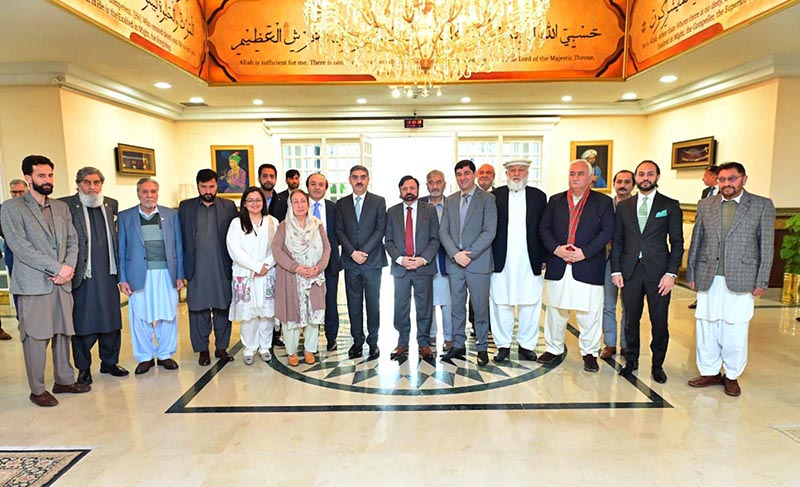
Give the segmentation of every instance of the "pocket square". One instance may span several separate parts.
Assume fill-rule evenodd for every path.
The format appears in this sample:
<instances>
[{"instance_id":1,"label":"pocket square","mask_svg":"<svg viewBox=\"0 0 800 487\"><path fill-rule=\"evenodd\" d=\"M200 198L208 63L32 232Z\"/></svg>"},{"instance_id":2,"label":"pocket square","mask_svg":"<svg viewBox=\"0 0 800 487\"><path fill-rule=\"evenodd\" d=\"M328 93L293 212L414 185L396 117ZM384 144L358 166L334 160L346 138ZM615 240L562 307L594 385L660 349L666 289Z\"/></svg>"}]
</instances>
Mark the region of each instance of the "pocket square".
<instances>
[{"instance_id":1,"label":"pocket square","mask_svg":"<svg viewBox=\"0 0 800 487\"><path fill-rule=\"evenodd\" d=\"M655 218L659 218L667 216L667 210L665 209L662 210L656 213Z\"/></svg>"}]
</instances>

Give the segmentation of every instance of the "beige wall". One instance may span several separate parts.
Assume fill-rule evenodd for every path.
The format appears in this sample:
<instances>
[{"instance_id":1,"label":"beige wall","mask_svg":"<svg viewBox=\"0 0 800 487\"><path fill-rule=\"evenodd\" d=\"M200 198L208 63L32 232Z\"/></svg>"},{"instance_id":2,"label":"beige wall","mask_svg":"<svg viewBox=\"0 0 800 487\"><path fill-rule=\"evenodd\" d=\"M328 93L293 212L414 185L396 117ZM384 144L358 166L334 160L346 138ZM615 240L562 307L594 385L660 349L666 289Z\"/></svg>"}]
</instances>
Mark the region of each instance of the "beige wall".
<instances>
[{"instance_id":1,"label":"beige wall","mask_svg":"<svg viewBox=\"0 0 800 487\"><path fill-rule=\"evenodd\" d=\"M800 131L800 78L781 79L778 85L778 98L775 135L772 157L771 184L769 188L769 193L778 207L800 207L800 195L796 176L798 172L798 154ZM757 175L750 175L748 183L748 188L753 178Z\"/></svg>"}]
</instances>

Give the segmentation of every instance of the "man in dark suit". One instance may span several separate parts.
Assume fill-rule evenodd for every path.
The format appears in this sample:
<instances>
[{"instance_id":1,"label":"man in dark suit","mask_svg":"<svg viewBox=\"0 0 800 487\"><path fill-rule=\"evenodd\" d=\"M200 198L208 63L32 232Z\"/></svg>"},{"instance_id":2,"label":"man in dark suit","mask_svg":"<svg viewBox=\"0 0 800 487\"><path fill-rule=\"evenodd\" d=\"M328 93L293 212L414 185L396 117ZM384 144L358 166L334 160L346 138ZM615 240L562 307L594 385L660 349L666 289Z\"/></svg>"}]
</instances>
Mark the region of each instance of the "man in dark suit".
<instances>
[{"instance_id":1,"label":"man in dark suit","mask_svg":"<svg viewBox=\"0 0 800 487\"><path fill-rule=\"evenodd\" d=\"M461 160L454 166L455 177L460 190L446 198L439 233L441 243L448 255L447 269L451 293L454 345L442 357L443 361L451 363L455 359L465 360L466 350L466 304L468 290L472 299L475 315L477 362L480 366L488 365L489 292L491 276L494 268L491 246L497 232L497 210L494 196L476 187L475 164L469 160Z\"/></svg>"},{"instance_id":2,"label":"man in dark suit","mask_svg":"<svg viewBox=\"0 0 800 487\"><path fill-rule=\"evenodd\" d=\"M539 189L527 186L529 160L512 160L504 164L508 184L493 190L497 207L498 231L492 245L494 269L491 279L491 291L490 310L492 334L498 349L493 361L501 363L509 357L515 318L514 314L517 307L519 324L517 336L519 359L536 360L535 348L538 342L543 287L542 270L543 256L539 234L539 223L547 203L545 194Z\"/></svg>"},{"instance_id":3,"label":"man in dark suit","mask_svg":"<svg viewBox=\"0 0 800 487\"><path fill-rule=\"evenodd\" d=\"M334 351L338 349L337 340L339 325L338 304L337 300L339 276L341 268L341 261L339 244L336 232L336 207L333 202L324 198L328 188L328 181L324 175L316 173L307 177L306 184L310 199L310 210L311 214L321 220L329 240L331 251L329 263L325 270L326 292L325 325L325 335L327 343L327 351Z\"/></svg>"},{"instance_id":4,"label":"man in dark suit","mask_svg":"<svg viewBox=\"0 0 800 487\"><path fill-rule=\"evenodd\" d=\"M288 202L289 198L289 193L300 186L300 172L296 169L288 169L285 174L285 181L287 185L287 189L282 192L278 193L278 195Z\"/></svg>"},{"instance_id":5,"label":"man in dark suit","mask_svg":"<svg viewBox=\"0 0 800 487\"><path fill-rule=\"evenodd\" d=\"M281 193L275 193L274 189L277 181L277 168L272 164L266 163L259 166L258 174L260 186L265 196L268 208L269 215L274 216L279 222L285 219L288 208L288 191L285 196Z\"/></svg>"},{"instance_id":6,"label":"man in dark suit","mask_svg":"<svg viewBox=\"0 0 800 487\"><path fill-rule=\"evenodd\" d=\"M647 298L650 319L652 326L652 378L661 384L668 380L663 368L669 339L668 324L668 307L683 253L682 213L678 201L664 196L656 190L661 170L655 162L647 160L640 163L635 170L635 182L638 189L637 195L619 203L617 207L611 266L613 284L622 289L622 297L626 315L624 330L626 338L626 364L619 374L628 375L637 370L640 347L640 321L643 311L644 299Z\"/></svg>"},{"instance_id":7,"label":"man in dark suit","mask_svg":"<svg viewBox=\"0 0 800 487\"><path fill-rule=\"evenodd\" d=\"M181 202L179 206L179 217L183 240L184 269L187 282L187 302L189 313L190 338L194 352L199 354L198 364L202 366L210 365L209 338L213 326L215 341L215 356L225 363L234 360L227 352L230 341L231 323L228 318L231 296L232 262L227 249L226 238L230 223L237 215L236 205L231 201L217 197L217 174L211 169L202 169L197 173L196 182L199 196Z\"/></svg>"},{"instance_id":8,"label":"man in dark suit","mask_svg":"<svg viewBox=\"0 0 800 487\"><path fill-rule=\"evenodd\" d=\"M550 197L539 227L543 248L549 253L546 260L545 289L546 320L545 329L546 351L536 361L548 365L563 354L567 320L574 309L580 331L579 342L584 371L599 372L597 361L601 340L601 326L604 295L603 288L605 269L606 246L613 234L614 222L614 211L611 197L591 190L593 175L592 166L584 159L576 159L569 166L569 190Z\"/></svg>"},{"instance_id":9,"label":"man in dark suit","mask_svg":"<svg viewBox=\"0 0 800 487\"><path fill-rule=\"evenodd\" d=\"M418 200L419 181L411 176L404 176L399 182L400 196L403 201L388 209L385 242L386 250L391 260L391 273L394 278L394 324L399 334L397 347L391 352L391 358L396 359L406 356L408 352L411 325L410 318L410 310L412 287L416 306L417 340L420 356L428 361L434 357L429 343L433 306L433 276L436 272L436 258L439 247L439 224L437 211L432 205Z\"/></svg>"},{"instance_id":10,"label":"man in dark suit","mask_svg":"<svg viewBox=\"0 0 800 487\"><path fill-rule=\"evenodd\" d=\"M720 191L718 196L699 201L689 254L686 279L689 287L699 293L696 316L697 366L701 375L687 382L693 387L704 387L723 384L726 395L738 396L742 393L737 379L744 371L747 361L749 323L754 311L754 297L762 296L767 289L773 258L775 208L772 200L747 192L744 188L747 178L744 166L737 162L728 162L719 166L718 177ZM724 367L724 375L719 372Z\"/></svg>"},{"instance_id":11,"label":"man in dark suit","mask_svg":"<svg viewBox=\"0 0 800 487\"><path fill-rule=\"evenodd\" d=\"M73 321L75 332L71 339L73 356L78 372L77 383L91 384L91 350L95 343L99 343L99 353L101 361L100 372L118 377L126 376L130 373L118 364L121 345L121 330L120 297L118 287L118 267L117 232L118 202L101 194L105 179L102 173L94 167L85 167L78 170L76 176L77 194L59 199L68 205L78 239L78 258L72 283L73 305Z\"/></svg>"},{"instance_id":12,"label":"man in dark suit","mask_svg":"<svg viewBox=\"0 0 800 487\"><path fill-rule=\"evenodd\" d=\"M387 265L383 242L385 229L386 211L385 201L383 197L367 192L369 181L369 173L367 168L358 164L350 169L349 181L353 190L352 194L336 201L336 222L337 236L342 249L342 266L345 271L345 287L353 344L347 353L351 359L362 356L364 341L369 345L369 360L377 359L380 353L378 345L378 335L380 323L380 309L379 305L381 276L381 269ZM368 335L365 336L363 326L363 313L364 301L366 301Z\"/></svg>"},{"instance_id":13,"label":"man in dark suit","mask_svg":"<svg viewBox=\"0 0 800 487\"><path fill-rule=\"evenodd\" d=\"M702 179L707 188L702 189L701 195L701 199L716 195L719 191L717 185L717 177L719 172L719 168L716 164L711 164L705 168L705 170Z\"/></svg>"}]
</instances>

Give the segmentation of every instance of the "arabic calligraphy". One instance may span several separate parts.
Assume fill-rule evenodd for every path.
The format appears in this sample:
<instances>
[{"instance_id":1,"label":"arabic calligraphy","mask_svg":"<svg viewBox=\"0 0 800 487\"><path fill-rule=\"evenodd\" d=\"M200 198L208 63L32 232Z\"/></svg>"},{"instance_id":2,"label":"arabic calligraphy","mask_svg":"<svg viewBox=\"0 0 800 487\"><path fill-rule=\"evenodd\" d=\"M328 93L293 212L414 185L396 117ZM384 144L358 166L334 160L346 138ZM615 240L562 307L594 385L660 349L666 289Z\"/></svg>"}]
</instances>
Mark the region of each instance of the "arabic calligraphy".
<instances>
[{"instance_id":1,"label":"arabic calligraphy","mask_svg":"<svg viewBox=\"0 0 800 487\"><path fill-rule=\"evenodd\" d=\"M168 20L174 23L174 27L171 31L174 33L180 29L185 32L184 39L195 34L195 23L193 14L190 14L189 18L185 19L179 1L172 0L172 9L168 8L167 4L169 0L144 0L144 5L140 10L145 12L148 8L153 12L157 13L158 22L161 23Z\"/></svg>"},{"instance_id":2,"label":"arabic calligraphy","mask_svg":"<svg viewBox=\"0 0 800 487\"><path fill-rule=\"evenodd\" d=\"M647 27L656 32L667 25L667 22L671 14L678 12L682 7L690 2L690 0L663 0L663 1L659 9L652 8L649 25L648 24L647 20L642 21L641 29L643 34L645 32ZM692 6L696 5L696 1L691 1Z\"/></svg>"},{"instance_id":3,"label":"arabic calligraphy","mask_svg":"<svg viewBox=\"0 0 800 487\"><path fill-rule=\"evenodd\" d=\"M306 30L299 31L296 29L290 29L289 23L285 21L282 25L278 22L275 22L275 28L268 27L260 32L258 27L252 28L252 34L241 38L239 42L231 46L230 50L235 51L242 47L249 46L253 44L265 43L282 44L286 46L292 46L288 51L292 53L299 53L306 49L313 43L319 40L320 36L316 33L309 34ZM304 38L306 39L306 43L298 47L294 43ZM245 29L245 32L249 33L251 29Z\"/></svg>"}]
</instances>

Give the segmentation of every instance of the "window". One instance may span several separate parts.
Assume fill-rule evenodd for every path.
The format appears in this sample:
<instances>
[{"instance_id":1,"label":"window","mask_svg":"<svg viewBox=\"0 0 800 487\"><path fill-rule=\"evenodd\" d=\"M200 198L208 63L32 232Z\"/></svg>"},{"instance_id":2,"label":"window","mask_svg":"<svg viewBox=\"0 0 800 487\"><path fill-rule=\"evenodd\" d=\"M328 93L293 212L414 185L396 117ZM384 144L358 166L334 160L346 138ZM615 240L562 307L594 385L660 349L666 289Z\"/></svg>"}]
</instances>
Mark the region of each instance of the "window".
<instances>
[{"instance_id":1,"label":"window","mask_svg":"<svg viewBox=\"0 0 800 487\"><path fill-rule=\"evenodd\" d=\"M531 186L541 188L543 183L542 164L542 138L536 136L520 137L491 136L487 137L457 137L457 150L458 160L467 159L471 160L475 163L476 168L484 164L491 164L496 170L495 186L503 185L504 172L502 164L507 161L515 159L524 159L532 161L529 167L528 184Z\"/></svg>"},{"instance_id":2,"label":"window","mask_svg":"<svg viewBox=\"0 0 800 487\"><path fill-rule=\"evenodd\" d=\"M318 173L325 175L329 183L328 196L333 202L350 191L348 180L350 167L359 164L371 169L371 145L367 140L347 139L328 139L324 138L317 140L283 141L282 146L284 171L293 168L298 170L301 175L301 187L305 187L306 178L311 174Z\"/></svg>"}]
</instances>

